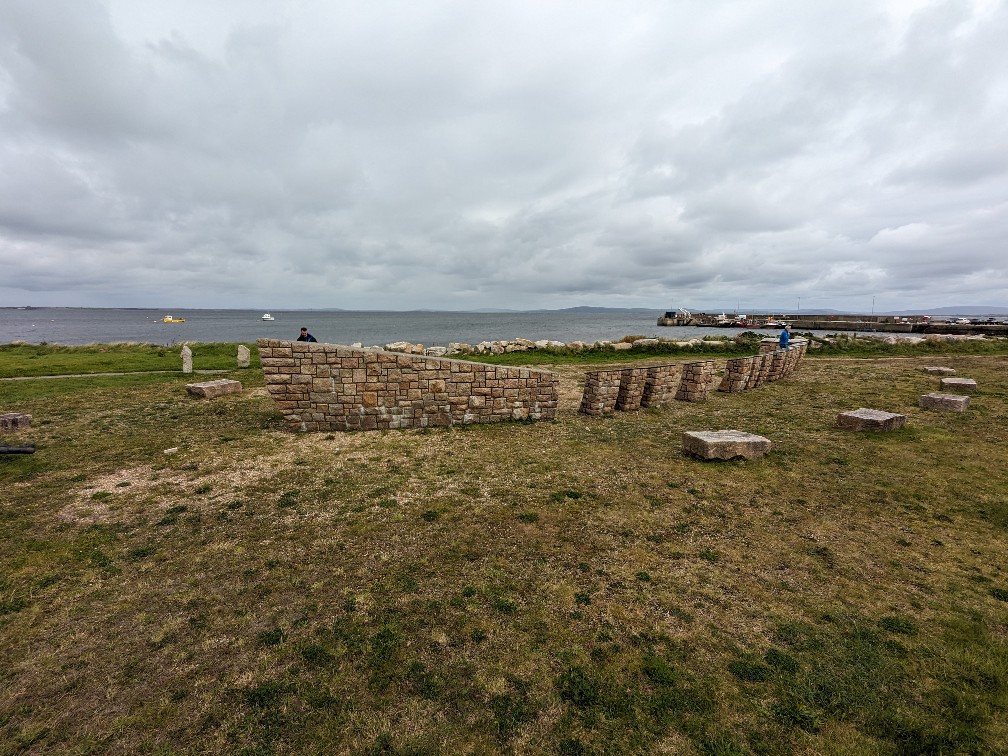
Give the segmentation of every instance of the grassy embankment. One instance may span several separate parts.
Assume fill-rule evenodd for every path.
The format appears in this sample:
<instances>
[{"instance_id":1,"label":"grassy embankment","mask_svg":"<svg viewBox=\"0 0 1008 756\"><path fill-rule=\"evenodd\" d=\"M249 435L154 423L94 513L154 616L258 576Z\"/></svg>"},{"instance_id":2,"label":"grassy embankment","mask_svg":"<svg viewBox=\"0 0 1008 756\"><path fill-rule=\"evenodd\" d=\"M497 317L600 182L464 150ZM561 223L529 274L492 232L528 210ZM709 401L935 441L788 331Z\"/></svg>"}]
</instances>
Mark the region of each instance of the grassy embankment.
<instances>
[{"instance_id":1,"label":"grassy embankment","mask_svg":"<svg viewBox=\"0 0 1008 756\"><path fill-rule=\"evenodd\" d=\"M999 752L1008 734L1008 356L924 351L925 355L805 361L793 377L754 391L596 420L576 414L585 364L560 364L562 401L559 421L399 432L298 435L285 433L256 369L232 373L247 390L212 402L188 398L181 374L0 382L0 410L32 413L33 429L0 440L38 444L32 456L0 456L0 753L68 751L531 752ZM763 461L704 464L679 454L683 429L739 428L768 436L776 445ZM918 369L925 364L948 364L981 388L963 415L923 411L916 400L939 382ZM904 412L909 427L883 436L834 429L837 412L862 406ZM233 366L234 344L220 349Z\"/></svg>"}]
</instances>

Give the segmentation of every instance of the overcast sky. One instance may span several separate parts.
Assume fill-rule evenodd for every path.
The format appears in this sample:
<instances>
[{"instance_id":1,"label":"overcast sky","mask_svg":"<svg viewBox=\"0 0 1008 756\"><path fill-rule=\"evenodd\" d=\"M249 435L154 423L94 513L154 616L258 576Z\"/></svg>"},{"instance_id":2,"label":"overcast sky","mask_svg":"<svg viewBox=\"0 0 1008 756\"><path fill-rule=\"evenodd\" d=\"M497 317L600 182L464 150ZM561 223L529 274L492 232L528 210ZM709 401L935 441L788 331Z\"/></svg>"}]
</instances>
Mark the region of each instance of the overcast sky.
<instances>
[{"instance_id":1,"label":"overcast sky","mask_svg":"<svg viewBox=\"0 0 1008 756\"><path fill-rule=\"evenodd\" d=\"M444 1L360 2L248 0L0 0L0 305L397 309L557 308L581 305L708 308L885 310L1008 303L1008 4L991 0L876 0Z\"/></svg>"}]
</instances>

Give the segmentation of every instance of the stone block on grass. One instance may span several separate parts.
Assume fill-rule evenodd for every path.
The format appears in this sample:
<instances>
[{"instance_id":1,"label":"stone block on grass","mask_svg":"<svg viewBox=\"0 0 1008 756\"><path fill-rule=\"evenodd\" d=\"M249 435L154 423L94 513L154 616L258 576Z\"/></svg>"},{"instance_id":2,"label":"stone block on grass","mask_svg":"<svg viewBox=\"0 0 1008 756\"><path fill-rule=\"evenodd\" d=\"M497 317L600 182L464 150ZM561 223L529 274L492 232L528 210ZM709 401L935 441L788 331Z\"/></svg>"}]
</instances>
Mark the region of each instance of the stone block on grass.
<instances>
[{"instance_id":1,"label":"stone block on grass","mask_svg":"<svg viewBox=\"0 0 1008 756\"><path fill-rule=\"evenodd\" d=\"M969 397L964 395L960 395L940 393L935 392L920 396L919 406L926 409L949 410L947 411L963 412L967 409L969 402Z\"/></svg>"},{"instance_id":2,"label":"stone block on grass","mask_svg":"<svg viewBox=\"0 0 1008 756\"><path fill-rule=\"evenodd\" d=\"M955 390L967 393L974 393L977 389L977 385L975 379L950 377L948 378L942 378L940 382L940 388L944 390Z\"/></svg>"},{"instance_id":3,"label":"stone block on grass","mask_svg":"<svg viewBox=\"0 0 1008 756\"><path fill-rule=\"evenodd\" d=\"M905 415L867 408L858 408L860 409L840 413L837 418L838 427L851 430L861 430L885 432L901 429L905 425L906 419Z\"/></svg>"},{"instance_id":4,"label":"stone block on grass","mask_svg":"<svg viewBox=\"0 0 1008 756\"><path fill-rule=\"evenodd\" d=\"M32 415L20 413L6 413L0 415L0 430L11 431L15 431L31 427Z\"/></svg>"},{"instance_id":5,"label":"stone block on grass","mask_svg":"<svg viewBox=\"0 0 1008 756\"><path fill-rule=\"evenodd\" d=\"M683 450L686 454L705 460L757 459L764 456L771 448L770 440L757 435L736 430L721 430L717 431L685 431L682 438Z\"/></svg>"},{"instance_id":6,"label":"stone block on grass","mask_svg":"<svg viewBox=\"0 0 1008 756\"><path fill-rule=\"evenodd\" d=\"M196 397L203 398L213 398L242 391L242 385L239 381L227 379L219 379L199 383L187 384L186 388L189 394Z\"/></svg>"},{"instance_id":7,"label":"stone block on grass","mask_svg":"<svg viewBox=\"0 0 1008 756\"><path fill-rule=\"evenodd\" d=\"M956 375L956 370L952 368L940 366L926 366L922 368L924 373L932 375L952 376Z\"/></svg>"}]
</instances>

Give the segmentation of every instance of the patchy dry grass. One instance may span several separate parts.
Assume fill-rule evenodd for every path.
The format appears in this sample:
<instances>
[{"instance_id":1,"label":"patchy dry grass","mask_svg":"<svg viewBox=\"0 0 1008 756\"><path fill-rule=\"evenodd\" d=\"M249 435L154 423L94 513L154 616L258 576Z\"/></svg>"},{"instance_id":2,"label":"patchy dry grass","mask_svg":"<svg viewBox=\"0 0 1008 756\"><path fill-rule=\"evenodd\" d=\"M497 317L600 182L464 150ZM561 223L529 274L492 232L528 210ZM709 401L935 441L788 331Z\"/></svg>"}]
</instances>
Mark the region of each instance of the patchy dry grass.
<instances>
[{"instance_id":1,"label":"patchy dry grass","mask_svg":"<svg viewBox=\"0 0 1008 756\"><path fill-rule=\"evenodd\" d=\"M294 436L283 431L257 371L242 372L246 392L206 402L186 397L182 378L31 381L0 385L0 409L32 413L34 428L13 438L38 444L36 455L0 458L0 752L303 752L808 753L999 752L1008 738L1008 359L954 354L941 359L981 386L965 415L921 411L915 403L939 381L919 372L926 359L807 360L792 378L742 395L714 394L708 402L594 419L576 414L585 366L561 366L561 413L557 423ZM680 455L683 430L737 428L769 436L776 446L763 461L704 464ZM837 412L862 406L904 412L908 427L885 436L842 432L833 427Z\"/></svg>"}]
</instances>

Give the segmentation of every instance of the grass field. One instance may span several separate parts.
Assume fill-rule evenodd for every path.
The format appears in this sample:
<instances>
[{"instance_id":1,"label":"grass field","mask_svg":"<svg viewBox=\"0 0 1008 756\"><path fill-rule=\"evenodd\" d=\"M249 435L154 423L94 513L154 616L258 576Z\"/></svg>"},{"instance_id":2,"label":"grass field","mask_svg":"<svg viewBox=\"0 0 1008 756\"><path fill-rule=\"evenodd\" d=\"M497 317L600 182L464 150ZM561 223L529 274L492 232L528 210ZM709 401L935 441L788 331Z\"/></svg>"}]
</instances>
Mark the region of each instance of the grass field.
<instances>
[{"instance_id":1,"label":"grass field","mask_svg":"<svg viewBox=\"0 0 1008 756\"><path fill-rule=\"evenodd\" d=\"M243 381L245 392L210 401L188 398L179 373L0 381L0 410L32 413L32 429L0 436L0 443L35 443L35 455L0 455L0 753L783 753L999 753L1008 737L1008 356L941 352L921 355L806 359L793 377L753 391L598 419L576 414L585 370L599 366L563 359L558 421L406 431L295 435L287 433L256 369L221 374ZM753 462L703 463L681 456L681 432L732 427L765 435L775 443L769 456ZM920 367L947 364L980 384L966 414L924 411L916 401L939 384ZM864 406L906 413L907 428L885 435L838 431L836 413ZM0 354L0 369L23 370L31 357Z\"/></svg>"}]
</instances>

